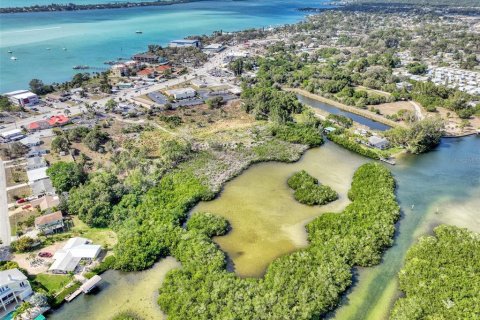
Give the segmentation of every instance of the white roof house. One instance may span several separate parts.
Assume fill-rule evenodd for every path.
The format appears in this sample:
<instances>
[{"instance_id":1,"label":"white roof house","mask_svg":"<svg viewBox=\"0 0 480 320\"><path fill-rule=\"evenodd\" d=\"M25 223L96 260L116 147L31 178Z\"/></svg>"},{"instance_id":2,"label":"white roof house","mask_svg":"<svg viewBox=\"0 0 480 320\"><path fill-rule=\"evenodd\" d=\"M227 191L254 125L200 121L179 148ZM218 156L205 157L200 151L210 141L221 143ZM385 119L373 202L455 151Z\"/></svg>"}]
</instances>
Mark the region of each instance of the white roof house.
<instances>
[{"instance_id":1,"label":"white roof house","mask_svg":"<svg viewBox=\"0 0 480 320\"><path fill-rule=\"evenodd\" d=\"M382 138L377 136L371 136L370 138L369 136L368 142L370 146L380 149L382 149L382 150L387 148L389 144L389 142L386 138Z\"/></svg>"},{"instance_id":2,"label":"white roof house","mask_svg":"<svg viewBox=\"0 0 480 320\"><path fill-rule=\"evenodd\" d=\"M32 136L28 136L20 140L20 144L21 143L25 146L29 147L36 146L40 145L41 143L40 139L37 137Z\"/></svg>"},{"instance_id":3,"label":"white roof house","mask_svg":"<svg viewBox=\"0 0 480 320\"><path fill-rule=\"evenodd\" d=\"M18 303L28 297L33 293L29 282L24 274L16 268L7 270L0 271L0 299L1 303L0 305L6 312L7 308L7 305L14 302Z\"/></svg>"},{"instance_id":4,"label":"white roof house","mask_svg":"<svg viewBox=\"0 0 480 320\"><path fill-rule=\"evenodd\" d=\"M54 261L49 269L51 271L55 273L62 273L73 272L82 259L91 260L95 259L101 251L101 246L97 245L89 244L92 242L86 238L76 237L68 240L64 247L56 252L53 257Z\"/></svg>"},{"instance_id":5,"label":"white roof house","mask_svg":"<svg viewBox=\"0 0 480 320\"><path fill-rule=\"evenodd\" d=\"M48 178L48 176L46 172L48 168L46 167L40 167L42 168L31 169L33 170L28 170L27 173L28 180L30 184L40 180Z\"/></svg>"}]
</instances>

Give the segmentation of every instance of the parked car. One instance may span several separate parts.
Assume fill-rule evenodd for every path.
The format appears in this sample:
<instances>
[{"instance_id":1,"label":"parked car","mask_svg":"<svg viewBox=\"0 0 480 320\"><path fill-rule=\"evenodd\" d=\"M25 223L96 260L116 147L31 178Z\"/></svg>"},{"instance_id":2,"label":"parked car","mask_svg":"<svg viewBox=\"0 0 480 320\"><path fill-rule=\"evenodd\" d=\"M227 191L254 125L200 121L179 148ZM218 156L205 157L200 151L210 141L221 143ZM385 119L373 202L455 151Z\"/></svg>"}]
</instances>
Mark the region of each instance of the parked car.
<instances>
[{"instance_id":1,"label":"parked car","mask_svg":"<svg viewBox=\"0 0 480 320\"><path fill-rule=\"evenodd\" d=\"M15 202L18 204L19 204L23 203L27 201L25 198L20 198L22 199L19 199Z\"/></svg>"},{"instance_id":2,"label":"parked car","mask_svg":"<svg viewBox=\"0 0 480 320\"><path fill-rule=\"evenodd\" d=\"M23 210L28 209L32 207L33 206L29 204L22 207Z\"/></svg>"},{"instance_id":3,"label":"parked car","mask_svg":"<svg viewBox=\"0 0 480 320\"><path fill-rule=\"evenodd\" d=\"M39 252L38 256L40 257L49 258L53 256L52 253L48 252Z\"/></svg>"}]
</instances>

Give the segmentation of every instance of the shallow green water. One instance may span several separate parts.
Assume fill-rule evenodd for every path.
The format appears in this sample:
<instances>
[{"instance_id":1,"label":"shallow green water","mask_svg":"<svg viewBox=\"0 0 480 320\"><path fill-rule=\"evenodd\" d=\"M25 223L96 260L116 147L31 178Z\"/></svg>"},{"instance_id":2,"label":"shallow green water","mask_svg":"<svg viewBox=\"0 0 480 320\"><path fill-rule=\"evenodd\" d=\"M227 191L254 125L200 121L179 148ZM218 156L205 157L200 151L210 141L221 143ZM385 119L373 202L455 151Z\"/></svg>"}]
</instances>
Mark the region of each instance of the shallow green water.
<instances>
[{"instance_id":1,"label":"shallow green water","mask_svg":"<svg viewBox=\"0 0 480 320\"><path fill-rule=\"evenodd\" d=\"M308 151L300 161L292 164L270 163L255 165L227 184L221 195L213 201L201 203L193 210L214 212L227 218L233 226L232 233L215 239L232 260L236 272L242 276L260 276L271 261L277 257L307 245L304 224L325 211L340 211L348 202L346 195L354 170L368 160L329 143L321 147ZM387 251L381 264L376 267L355 270L355 284L345 296L341 307L329 316L330 319L386 319L393 303L398 294L396 277L402 265L406 250L422 235L430 233L433 227L441 223L453 224L480 232L480 136L458 139L445 139L435 151L419 156L407 156L397 162L397 166L390 166L397 183L397 195L402 211L394 246ZM109 285L96 296L83 296L64 307L50 319L107 319L120 310L133 309L143 314L148 319L162 319L162 314L155 303L157 291L167 271L179 265L171 258L158 263L153 269L142 272L127 274L109 270L104 276ZM324 207L307 207L296 202L286 184L286 180L294 171L305 169L324 183L334 188L340 195L340 199Z\"/></svg>"},{"instance_id":2,"label":"shallow green water","mask_svg":"<svg viewBox=\"0 0 480 320\"><path fill-rule=\"evenodd\" d=\"M95 294L81 295L71 302L63 306L53 314L48 316L48 319L59 320L109 320L116 314L123 311L130 310L135 312L146 320L153 319L164 319L165 317L159 308L157 304L158 289L161 285L166 273L170 270L181 266L173 257L168 257L154 265L151 269L141 272L135 272L127 273L110 270L101 275L102 281L99 286L99 291Z\"/></svg>"},{"instance_id":3,"label":"shallow green water","mask_svg":"<svg viewBox=\"0 0 480 320\"><path fill-rule=\"evenodd\" d=\"M268 265L273 259L307 245L306 233L304 228L305 224L323 212L340 211L348 204L347 194L354 171L366 160L332 144L328 143L322 147L308 151L301 160L293 164L279 163L264 163L255 165L226 185L220 197L213 201L203 202L196 206L193 211L211 212L225 217L231 222L232 230L228 235L214 239L233 261L233 266L236 273L241 276L257 277L262 275ZM310 207L299 203L293 198L293 192L287 185L286 181L293 173L302 169L306 170L321 182L330 186L339 193L339 199L327 205Z\"/></svg>"}]
</instances>

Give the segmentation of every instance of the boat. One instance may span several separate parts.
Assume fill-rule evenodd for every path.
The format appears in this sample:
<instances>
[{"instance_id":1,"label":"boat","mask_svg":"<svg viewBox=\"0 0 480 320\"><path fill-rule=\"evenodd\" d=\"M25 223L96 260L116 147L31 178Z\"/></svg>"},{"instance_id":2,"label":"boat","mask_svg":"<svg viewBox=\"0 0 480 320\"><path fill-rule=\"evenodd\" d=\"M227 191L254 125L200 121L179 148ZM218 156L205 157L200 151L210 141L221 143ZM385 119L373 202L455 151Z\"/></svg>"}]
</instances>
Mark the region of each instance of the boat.
<instances>
[{"instance_id":1,"label":"boat","mask_svg":"<svg viewBox=\"0 0 480 320\"><path fill-rule=\"evenodd\" d=\"M68 49L64 47L63 50L66 51Z\"/></svg>"},{"instance_id":2,"label":"boat","mask_svg":"<svg viewBox=\"0 0 480 320\"><path fill-rule=\"evenodd\" d=\"M138 34L142 34L143 32L139 30L138 30L134 33Z\"/></svg>"},{"instance_id":3,"label":"boat","mask_svg":"<svg viewBox=\"0 0 480 320\"><path fill-rule=\"evenodd\" d=\"M74 66L73 69L78 70L85 70L90 68L89 66L85 65L76 65L78 66Z\"/></svg>"},{"instance_id":4,"label":"boat","mask_svg":"<svg viewBox=\"0 0 480 320\"><path fill-rule=\"evenodd\" d=\"M9 50L8 52L9 54L13 53L13 51Z\"/></svg>"},{"instance_id":5,"label":"boat","mask_svg":"<svg viewBox=\"0 0 480 320\"><path fill-rule=\"evenodd\" d=\"M46 50L52 50L50 48L46 48Z\"/></svg>"},{"instance_id":6,"label":"boat","mask_svg":"<svg viewBox=\"0 0 480 320\"><path fill-rule=\"evenodd\" d=\"M18 59L14 56L13 56L9 59L13 60L17 60Z\"/></svg>"}]
</instances>

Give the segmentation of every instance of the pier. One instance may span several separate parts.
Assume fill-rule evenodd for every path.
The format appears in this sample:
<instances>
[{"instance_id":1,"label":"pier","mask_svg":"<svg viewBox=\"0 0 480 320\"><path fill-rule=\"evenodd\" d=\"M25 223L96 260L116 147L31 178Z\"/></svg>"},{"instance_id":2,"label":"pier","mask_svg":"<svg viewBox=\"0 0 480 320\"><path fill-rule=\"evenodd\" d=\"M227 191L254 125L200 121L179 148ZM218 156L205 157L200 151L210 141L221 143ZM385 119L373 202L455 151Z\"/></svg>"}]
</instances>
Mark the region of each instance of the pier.
<instances>
[{"instance_id":1,"label":"pier","mask_svg":"<svg viewBox=\"0 0 480 320\"><path fill-rule=\"evenodd\" d=\"M65 301L68 302L72 301L74 299L82 293L82 292L86 294L92 291L102 279L99 275L95 275L84 283L75 291L71 294L66 297L65 296Z\"/></svg>"}]
</instances>

